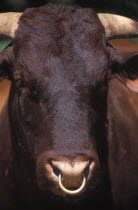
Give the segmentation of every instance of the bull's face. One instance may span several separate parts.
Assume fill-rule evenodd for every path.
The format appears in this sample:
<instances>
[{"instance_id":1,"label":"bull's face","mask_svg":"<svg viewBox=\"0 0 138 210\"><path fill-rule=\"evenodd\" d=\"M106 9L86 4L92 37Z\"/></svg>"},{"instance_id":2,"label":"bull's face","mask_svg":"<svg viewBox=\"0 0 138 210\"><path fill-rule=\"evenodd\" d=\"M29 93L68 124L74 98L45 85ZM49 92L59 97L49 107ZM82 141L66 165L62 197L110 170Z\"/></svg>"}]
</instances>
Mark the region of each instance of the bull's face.
<instances>
[{"instance_id":1,"label":"bull's face","mask_svg":"<svg viewBox=\"0 0 138 210\"><path fill-rule=\"evenodd\" d=\"M98 146L102 148L105 142L104 135L104 116L106 104L106 89L107 74L109 70L108 62L109 58L109 54L104 33L104 29L97 16L90 10L85 18L81 17L82 11L78 9L71 20L60 21L56 23L54 17L50 22L46 20L41 28L36 22L37 32L33 23L30 28L27 32L27 25L30 21L30 19L26 25L19 27L13 48L15 59L13 74L12 96L9 107L11 119L13 125L13 130L18 148L22 154L26 149L30 157L35 161L37 181L41 190L48 190L48 185L54 193L61 194L75 194L80 191L83 192L91 181L90 187L94 188L100 181L100 170L104 162L102 158L103 163L99 161L100 156ZM49 29L41 32L44 27ZM21 23L24 24L25 16ZM25 32L22 35L23 27ZM79 18L80 24L77 24Z\"/></svg>"},{"instance_id":2,"label":"bull's face","mask_svg":"<svg viewBox=\"0 0 138 210\"><path fill-rule=\"evenodd\" d=\"M56 194L64 196L68 194L75 195L81 193L90 188L94 191L97 186L101 184L101 177L105 167L106 161L105 133L106 115L106 101L108 85L108 81L110 76L110 67L112 63L112 55L114 51L106 42L106 38L104 28L96 14L91 10L75 9L70 8L65 9L61 12L59 8L55 8L43 7L39 10L27 11L21 18L19 27L16 33L15 40L13 45L14 63L13 68L11 72L12 84L9 103L9 108L11 128L13 143L18 167L24 165L24 174L26 177L33 172L33 177L36 181L40 190L45 192L49 190Z\"/></svg>"}]
</instances>

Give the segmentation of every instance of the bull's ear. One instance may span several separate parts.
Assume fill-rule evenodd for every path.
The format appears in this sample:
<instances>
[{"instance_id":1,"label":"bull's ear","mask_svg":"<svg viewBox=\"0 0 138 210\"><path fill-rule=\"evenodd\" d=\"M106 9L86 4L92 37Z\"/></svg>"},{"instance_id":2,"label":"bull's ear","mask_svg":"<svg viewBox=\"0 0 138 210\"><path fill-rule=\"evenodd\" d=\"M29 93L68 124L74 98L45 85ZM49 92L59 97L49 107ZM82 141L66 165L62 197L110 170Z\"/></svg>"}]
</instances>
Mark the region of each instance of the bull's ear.
<instances>
[{"instance_id":1,"label":"bull's ear","mask_svg":"<svg viewBox=\"0 0 138 210\"><path fill-rule=\"evenodd\" d=\"M119 75L120 78L125 85L131 90L138 93L138 52L134 53L130 52L132 53L127 53L123 54L121 53L117 58L113 66L113 73Z\"/></svg>"},{"instance_id":2,"label":"bull's ear","mask_svg":"<svg viewBox=\"0 0 138 210\"><path fill-rule=\"evenodd\" d=\"M7 48L3 51L0 53L0 80L7 79L11 80L12 79L13 65L14 61L14 57L12 47L9 47Z\"/></svg>"},{"instance_id":3,"label":"bull's ear","mask_svg":"<svg viewBox=\"0 0 138 210\"><path fill-rule=\"evenodd\" d=\"M136 80L127 80L126 83L127 87L133 91L137 93L138 93L138 79L134 79Z\"/></svg>"}]
</instances>

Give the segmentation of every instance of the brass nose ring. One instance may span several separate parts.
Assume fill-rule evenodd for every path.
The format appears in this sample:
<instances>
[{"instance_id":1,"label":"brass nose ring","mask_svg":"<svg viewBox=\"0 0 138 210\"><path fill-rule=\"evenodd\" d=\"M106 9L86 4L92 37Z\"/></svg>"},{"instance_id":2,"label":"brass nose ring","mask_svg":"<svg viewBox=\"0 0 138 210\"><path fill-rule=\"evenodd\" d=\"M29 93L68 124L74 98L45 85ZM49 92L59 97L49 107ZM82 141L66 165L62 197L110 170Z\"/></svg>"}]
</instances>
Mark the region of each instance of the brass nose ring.
<instances>
[{"instance_id":1,"label":"brass nose ring","mask_svg":"<svg viewBox=\"0 0 138 210\"><path fill-rule=\"evenodd\" d=\"M75 195L80 193L82 191L86 184L86 178L83 173L83 178L82 185L76 190L69 190L63 186L62 181L62 177L60 172L58 179L60 188L60 189L67 194L71 195Z\"/></svg>"}]
</instances>

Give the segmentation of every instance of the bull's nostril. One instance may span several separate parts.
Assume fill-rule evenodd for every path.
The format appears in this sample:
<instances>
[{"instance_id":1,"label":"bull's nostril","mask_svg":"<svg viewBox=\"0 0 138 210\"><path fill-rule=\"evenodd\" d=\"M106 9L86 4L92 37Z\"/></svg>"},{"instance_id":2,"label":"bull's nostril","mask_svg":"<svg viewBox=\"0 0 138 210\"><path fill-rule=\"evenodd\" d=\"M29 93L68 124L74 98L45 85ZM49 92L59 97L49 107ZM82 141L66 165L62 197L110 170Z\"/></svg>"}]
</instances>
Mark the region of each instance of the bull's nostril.
<instances>
[{"instance_id":1,"label":"bull's nostril","mask_svg":"<svg viewBox=\"0 0 138 210\"><path fill-rule=\"evenodd\" d=\"M86 176L84 177L88 177L90 169L90 164L84 169L83 174Z\"/></svg>"},{"instance_id":2,"label":"bull's nostril","mask_svg":"<svg viewBox=\"0 0 138 210\"><path fill-rule=\"evenodd\" d=\"M53 171L53 173L58 177L61 172L60 171L57 167L53 166L52 165Z\"/></svg>"},{"instance_id":3,"label":"bull's nostril","mask_svg":"<svg viewBox=\"0 0 138 210\"><path fill-rule=\"evenodd\" d=\"M51 166L54 174L58 177L61 172L57 167L52 164L52 161L49 162L49 163Z\"/></svg>"},{"instance_id":4,"label":"bull's nostril","mask_svg":"<svg viewBox=\"0 0 138 210\"><path fill-rule=\"evenodd\" d=\"M85 177L89 177L90 173L94 171L93 170L96 164L96 161L94 160L90 160L88 165L84 168L83 175L84 173Z\"/></svg>"}]
</instances>

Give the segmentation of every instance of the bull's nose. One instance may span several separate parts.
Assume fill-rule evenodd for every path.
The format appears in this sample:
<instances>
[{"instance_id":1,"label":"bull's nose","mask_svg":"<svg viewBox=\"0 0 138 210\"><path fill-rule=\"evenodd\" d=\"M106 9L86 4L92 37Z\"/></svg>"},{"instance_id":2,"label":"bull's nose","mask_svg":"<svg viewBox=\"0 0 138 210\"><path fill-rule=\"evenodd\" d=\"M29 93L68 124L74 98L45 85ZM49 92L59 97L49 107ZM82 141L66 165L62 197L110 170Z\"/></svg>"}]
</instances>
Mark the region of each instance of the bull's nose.
<instances>
[{"instance_id":1,"label":"bull's nose","mask_svg":"<svg viewBox=\"0 0 138 210\"><path fill-rule=\"evenodd\" d=\"M68 194L77 194L82 191L85 186L86 182L86 178L84 174L84 172L87 168L89 165L89 161L77 162L79 161L71 162L66 162L68 161L62 162L56 161L52 161L52 164L53 170L58 177L59 185L59 186L61 189L63 191Z\"/></svg>"},{"instance_id":2,"label":"bull's nose","mask_svg":"<svg viewBox=\"0 0 138 210\"><path fill-rule=\"evenodd\" d=\"M50 161L51 171L53 175L52 177L55 179L59 187L63 192L67 194L74 195L78 194L84 191L85 187L88 177L89 174L92 169L95 166L94 161L86 160L88 161L70 160L61 161L52 160ZM47 167L46 167L47 169L49 168Z\"/></svg>"}]
</instances>

